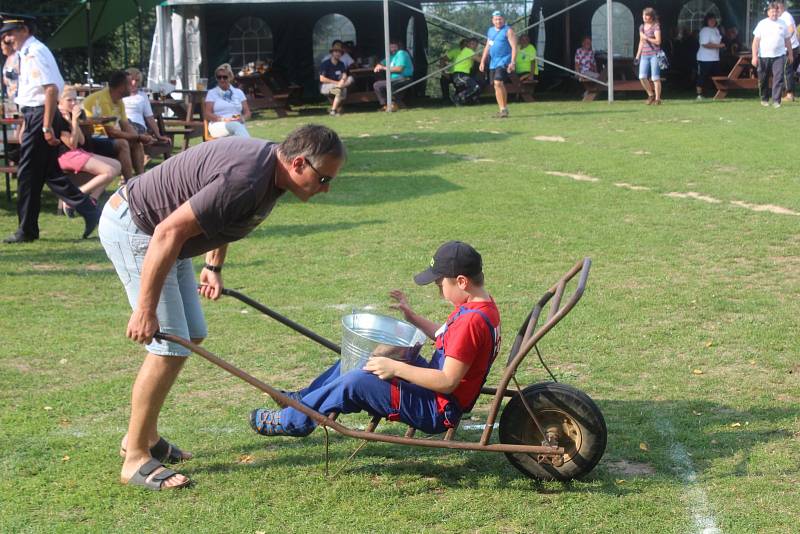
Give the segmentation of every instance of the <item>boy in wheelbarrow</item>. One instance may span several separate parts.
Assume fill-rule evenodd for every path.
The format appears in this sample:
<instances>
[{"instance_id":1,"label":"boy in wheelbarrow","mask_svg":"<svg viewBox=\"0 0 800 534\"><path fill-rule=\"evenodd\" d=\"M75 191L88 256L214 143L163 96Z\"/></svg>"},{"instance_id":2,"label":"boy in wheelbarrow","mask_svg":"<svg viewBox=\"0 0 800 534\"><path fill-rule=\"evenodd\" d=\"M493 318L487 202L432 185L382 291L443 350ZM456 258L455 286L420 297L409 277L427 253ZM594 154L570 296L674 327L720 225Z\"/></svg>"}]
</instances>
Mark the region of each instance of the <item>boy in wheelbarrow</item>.
<instances>
[{"instance_id":1,"label":"boy in wheelbarrow","mask_svg":"<svg viewBox=\"0 0 800 534\"><path fill-rule=\"evenodd\" d=\"M469 244L451 240L438 248L429 268L413 277L418 286L436 282L442 296L455 307L444 324L439 324L414 313L401 290L392 290L389 295L398 303L391 307L403 311L406 320L435 340L435 350L430 362L420 357L410 363L374 356L370 358L364 367L341 374L339 360L303 390L284 393L323 414L343 414L363 411L395 421L401 421L428 434L438 434L456 426L462 414L472 409L497 354L500 342L500 316L494 301L484 287L481 255ZM290 406L280 410L256 409L251 412L250 425L257 433L267 436L283 435L300 437L309 435L317 425L312 419Z\"/></svg>"}]
</instances>

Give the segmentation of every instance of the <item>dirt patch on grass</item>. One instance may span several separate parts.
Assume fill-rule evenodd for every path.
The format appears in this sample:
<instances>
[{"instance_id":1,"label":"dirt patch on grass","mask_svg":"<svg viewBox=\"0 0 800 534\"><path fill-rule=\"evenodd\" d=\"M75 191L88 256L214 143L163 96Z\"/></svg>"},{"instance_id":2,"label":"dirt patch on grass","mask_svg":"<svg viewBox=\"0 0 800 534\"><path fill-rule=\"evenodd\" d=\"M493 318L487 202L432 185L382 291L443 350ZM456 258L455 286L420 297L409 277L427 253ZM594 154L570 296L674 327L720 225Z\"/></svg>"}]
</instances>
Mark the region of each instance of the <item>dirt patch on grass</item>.
<instances>
[{"instance_id":1,"label":"dirt patch on grass","mask_svg":"<svg viewBox=\"0 0 800 534\"><path fill-rule=\"evenodd\" d=\"M605 462L606 468L612 473L623 476L651 476L656 474L655 468L649 464L624 460L615 460L613 461Z\"/></svg>"},{"instance_id":2,"label":"dirt patch on grass","mask_svg":"<svg viewBox=\"0 0 800 534\"><path fill-rule=\"evenodd\" d=\"M644 150L638 150L633 152L634 155L648 155L652 154L648 151Z\"/></svg>"},{"instance_id":3,"label":"dirt patch on grass","mask_svg":"<svg viewBox=\"0 0 800 534\"><path fill-rule=\"evenodd\" d=\"M614 186L635 191L648 191L652 189L645 186L639 186L623 182L614 183Z\"/></svg>"},{"instance_id":4,"label":"dirt patch on grass","mask_svg":"<svg viewBox=\"0 0 800 534\"><path fill-rule=\"evenodd\" d=\"M665 196L672 198L689 199L699 200L705 202L714 204L718 204L722 202L721 200L705 195L695 192L690 191L685 193L675 192L666 193Z\"/></svg>"},{"instance_id":5,"label":"dirt patch on grass","mask_svg":"<svg viewBox=\"0 0 800 534\"><path fill-rule=\"evenodd\" d=\"M553 176L564 177L570 178L577 181L592 182L596 182L600 181L599 178L594 177L582 174L567 173L555 171L546 171L546 174Z\"/></svg>"},{"instance_id":6,"label":"dirt patch on grass","mask_svg":"<svg viewBox=\"0 0 800 534\"><path fill-rule=\"evenodd\" d=\"M36 271L44 271L42 272L59 270L64 268L64 265L59 264L47 263L32 263L31 268Z\"/></svg>"},{"instance_id":7,"label":"dirt patch on grass","mask_svg":"<svg viewBox=\"0 0 800 534\"><path fill-rule=\"evenodd\" d=\"M731 204L735 206L751 210L757 212L766 212L783 215L791 215L796 216L800 215L799 213L788 208L770 204L766 204L764 205L748 203L743 201L731 201Z\"/></svg>"}]
</instances>

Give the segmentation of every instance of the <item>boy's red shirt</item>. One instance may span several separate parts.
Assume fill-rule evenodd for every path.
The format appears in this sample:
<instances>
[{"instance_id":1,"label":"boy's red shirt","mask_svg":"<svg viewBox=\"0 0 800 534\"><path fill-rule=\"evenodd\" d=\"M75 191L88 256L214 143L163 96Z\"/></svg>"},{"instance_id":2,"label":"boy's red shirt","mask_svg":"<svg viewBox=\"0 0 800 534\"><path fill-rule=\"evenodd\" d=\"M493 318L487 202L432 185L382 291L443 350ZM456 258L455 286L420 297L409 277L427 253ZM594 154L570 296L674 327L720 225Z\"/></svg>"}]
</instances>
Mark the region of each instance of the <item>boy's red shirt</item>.
<instances>
[{"instance_id":1,"label":"boy's red shirt","mask_svg":"<svg viewBox=\"0 0 800 534\"><path fill-rule=\"evenodd\" d=\"M469 369L452 394L462 408L470 407L479 394L482 385L500 346L500 316L495 302L493 300L467 303L455 308L448 318L448 323L458 312L461 307L480 311L487 316L494 329L494 345L490 329L479 313L463 313L449 326L443 336L436 337L436 349L445 348L445 356L453 358L469 365Z\"/></svg>"}]
</instances>

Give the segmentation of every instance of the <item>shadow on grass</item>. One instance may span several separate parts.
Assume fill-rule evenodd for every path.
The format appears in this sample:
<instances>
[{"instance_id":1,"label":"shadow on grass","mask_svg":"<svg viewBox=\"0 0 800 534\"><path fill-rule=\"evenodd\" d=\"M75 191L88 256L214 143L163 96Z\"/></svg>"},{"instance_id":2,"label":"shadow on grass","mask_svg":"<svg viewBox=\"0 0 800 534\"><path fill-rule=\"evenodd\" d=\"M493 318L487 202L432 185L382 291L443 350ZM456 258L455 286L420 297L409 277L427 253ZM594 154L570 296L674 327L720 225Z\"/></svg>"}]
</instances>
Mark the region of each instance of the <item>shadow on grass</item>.
<instances>
[{"instance_id":1,"label":"shadow on grass","mask_svg":"<svg viewBox=\"0 0 800 534\"><path fill-rule=\"evenodd\" d=\"M519 134L515 133L503 132L487 135L479 131L441 133L430 130L411 131L396 134L380 135L364 134L366 137L352 136L345 136L344 142L350 154L391 150L401 152L409 151L430 156L428 152L420 151L421 146L427 149L438 147L444 147L460 145L469 145L504 142ZM431 124L435 126L435 122L423 121L417 121L422 125Z\"/></svg>"},{"instance_id":2,"label":"shadow on grass","mask_svg":"<svg viewBox=\"0 0 800 534\"><path fill-rule=\"evenodd\" d=\"M386 224L386 220L375 219L356 222L348 222L313 224L282 224L270 225L268 219L250 234L256 236L295 237L301 237L314 234L325 233L331 233L347 231L363 226Z\"/></svg>"},{"instance_id":3,"label":"shadow on grass","mask_svg":"<svg viewBox=\"0 0 800 534\"><path fill-rule=\"evenodd\" d=\"M704 401L610 401L599 402L609 428L608 445L604 457L592 472L581 479L564 483L529 480L531 489L541 493L580 493L601 492L613 495L623 495L641 491L636 486L623 484L618 480L665 480L678 485L690 484L695 478L702 483L707 476L715 478L750 476L749 458L754 450L769 443L799 438L789 427L800 409L797 404L778 408L766 407L743 411ZM361 462L347 465L346 460L362 440L347 438L331 432L330 472L334 473L343 466L342 474L434 477L441 485L455 487L486 487L488 477L495 477L495 484L500 487L526 480L525 476L506 462L503 454L403 446L375 442L369 444L356 455ZM324 469L324 433L318 430L308 438L267 438L270 446L280 450L269 462L269 468L301 466ZM229 472L260 467L237 464L217 463L196 468L201 472ZM458 431L457 440L478 441L481 431ZM642 471L619 472L620 461L634 467L647 467ZM402 434L404 425L388 425L389 432L394 435ZM309 453L309 448L317 445L319 454ZM648 442L648 451L640 448L641 441ZM735 461L723 473L720 467ZM713 467L715 474L703 475ZM675 453L676 449L684 450L687 454Z\"/></svg>"},{"instance_id":4,"label":"shadow on grass","mask_svg":"<svg viewBox=\"0 0 800 534\"><path fill-rule=\"evenodd\" d=\"M33 275L59 276L80 274L84 273L115 272L97 239L95 237L96 248L86 249L53 250L46 245L50 243L74 243L70 239L42 239L29 244L6 246L0 256L0 268L6 276L23 277ZM77 242L84 242L78 238Z\"/></svg>"},{"instance_id":5,"label":"shadow on grass","mask_svg":"<svg viewBox=\"0 0 800 534\"><path fill-rule=\"evenodd\" d=\"M358 206L377 205L417 199L457 191L464 188L437 175L416 175L412 174L404 175L392 175L348 177L333 194L317 196L312 202L318 204L340 206Z\"/></svg>"}]
</instances>

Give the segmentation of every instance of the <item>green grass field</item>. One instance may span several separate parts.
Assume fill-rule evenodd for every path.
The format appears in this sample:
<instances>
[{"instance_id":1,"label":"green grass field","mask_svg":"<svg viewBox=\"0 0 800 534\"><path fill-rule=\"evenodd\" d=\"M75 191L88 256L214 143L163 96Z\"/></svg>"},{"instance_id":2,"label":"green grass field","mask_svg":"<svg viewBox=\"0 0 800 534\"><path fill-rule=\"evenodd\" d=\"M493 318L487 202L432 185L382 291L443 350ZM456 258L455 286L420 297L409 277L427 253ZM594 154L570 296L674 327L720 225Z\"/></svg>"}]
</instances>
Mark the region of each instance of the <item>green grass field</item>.
<instances>
[{"instance_id":1,"label":"green grass field","mask_svg":"<svg viewBox=\"0 0 800 534\"><path fill-rule=\"evenodd\" d=\"M230 247L224 282L338 342L341 315L368 305L389 313L388 289L403 288L418 311L442 320L450 310L431 287L415 287L411 279L442 241L460 238L483 253L488 286L503 313L505 343L489 382L496 382L517 327L539 296L578 259L589 255L594 263L584 300L539 346L558 378L589 393L604 411L609 433L606 455L589 477L569 483L537 483L519 474L501 454L418 449L370 443L334 478L324 477L324 433L319 430L306 439L264 438L250 431L246 416L253 407L272 404L263 394L195 356L186 367L162 414L161 433L196 456L179 468L196 482L191 489L159 494L120 485L118 443L126 429L130 387L144 351L124 337L129 308L120 284L96 237L81 242L82 221L56 217L53 196L46 192L40 242L0 248L0 532L714 532L791 532L800 524L800 398L797 321L800 311L800 202L794 154L798 104L764 110L752 99L719 102L669 101L657 109L634 102L512 104L510 120L491 119L495 106L410 110L391 115L359 111L336 118L309 114L282 120L262 116L250 129L256 136L279 140L300 123L317 122L332 126L344 137L351 157L330 192L304 205L286 196L266 222L248 238ZM205 305L210 331L208 349L275 386L299 387L335 358L333 354L229 298ZM331 470L338 470L359 442L331 435ZM519 376L523 385L545 380L547 375L532 356ZM17 226L13 206L2 198L0 228L5 236ZM482 401L468 423L480 423L488 405ZM366 424L364 415L339 419L354 426ZM403 427L386 424L388 431L402 434ZM477 430L459 434L477 440Z\"/></svg>"}]
</instances>

